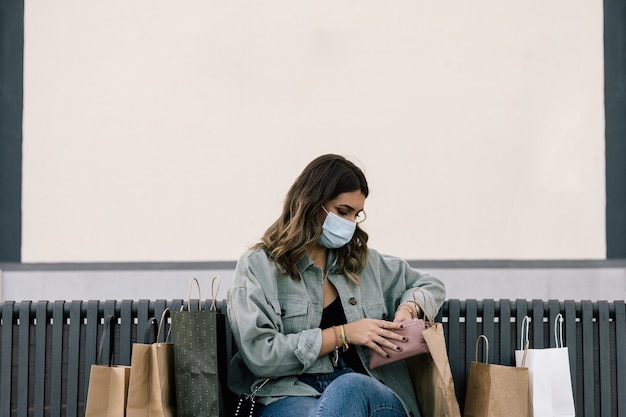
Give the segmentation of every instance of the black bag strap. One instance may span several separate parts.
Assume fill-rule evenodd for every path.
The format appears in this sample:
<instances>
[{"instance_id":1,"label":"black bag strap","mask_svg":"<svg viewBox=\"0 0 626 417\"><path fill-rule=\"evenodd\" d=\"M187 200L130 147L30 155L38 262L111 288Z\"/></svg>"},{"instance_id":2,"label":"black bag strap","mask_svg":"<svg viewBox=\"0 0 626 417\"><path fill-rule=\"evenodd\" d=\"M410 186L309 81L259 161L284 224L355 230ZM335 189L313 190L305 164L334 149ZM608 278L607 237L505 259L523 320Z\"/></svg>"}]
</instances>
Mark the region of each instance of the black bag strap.
<instances>
[{"instance_id":1,"label":"black bag strap","mask_svg":"<svg viewBox=\"0 0 626 417\"><path fill-rule=\"evenodd\" d=\"M155 317L150 317L148 320L148 324L146 328L144 333L143 344L151 344L158 340L158 323Z\"/></svg>"},{"instance_id":2,"label":"black bag strap","mask_svg":"<svg viewBox=\"0 0 626 417\"><path fill-rule=\"evenodd\" d=\"M100 338L97 359L96 363L99 365L104 365L102 362L102 356L104 348L106 338L109 337L109 354L107 366L111 366L113 357L114 345L114 336L113 327L114 315L107 315L104 319L105 328Z\"/></svg>"}]
</instances>

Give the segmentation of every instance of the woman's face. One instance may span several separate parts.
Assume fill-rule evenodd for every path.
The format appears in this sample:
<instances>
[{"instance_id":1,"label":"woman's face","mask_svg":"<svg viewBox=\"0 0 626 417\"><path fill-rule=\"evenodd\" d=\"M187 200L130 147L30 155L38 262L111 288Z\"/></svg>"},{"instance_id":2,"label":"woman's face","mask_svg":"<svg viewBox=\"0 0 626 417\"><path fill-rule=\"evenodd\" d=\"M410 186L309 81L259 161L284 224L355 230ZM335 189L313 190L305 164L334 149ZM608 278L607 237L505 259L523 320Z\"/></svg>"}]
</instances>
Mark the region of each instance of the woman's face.
<instances>
[{"instance_id":1,"label":"woman's face","mask_svg":"<svg viewBox=\"0 0 626 417\"><path fill-rule=\"evenodd\" d=\"M359 189L354 191L341 193L333 199L327 201L324 205L324 207L327 211L332 212L341 217L352 222L358 222L365 218L364 210L365 196ZM320 210L321 219L322 223L326 215L325 210Z\"/></svg>"}]
</instances>

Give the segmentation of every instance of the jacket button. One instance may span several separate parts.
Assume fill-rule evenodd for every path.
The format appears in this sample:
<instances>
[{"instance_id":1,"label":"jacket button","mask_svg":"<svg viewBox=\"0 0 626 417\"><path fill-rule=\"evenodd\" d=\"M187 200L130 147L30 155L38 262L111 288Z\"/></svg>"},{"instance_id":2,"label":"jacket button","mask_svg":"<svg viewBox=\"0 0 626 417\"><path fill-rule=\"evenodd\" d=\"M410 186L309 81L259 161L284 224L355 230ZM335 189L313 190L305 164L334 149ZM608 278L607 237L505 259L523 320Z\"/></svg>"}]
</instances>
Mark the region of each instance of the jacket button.
<instances>
[{"instance_id":1,"label":"jacket button","mask_svg":"<svg viewBox=\"0 0 626 417\"><path fill-rule=\"evenodd\" d=\"M409 414L410 417L414 417L415 415L413 411L410 411Z\"/></svg>"},{"instance_id":2,"label":"jacket button","mask_svg":"<svg viewBox=\"0 0 626 417\"><path fill-rule=\"evenodd\" d=\"M387 319L387 314L385 313L383 313L382 317L383 318L381 319L386 321Z\"/></svg>"},{"instance_id":3,"label":"jacket button","mask_svg":"<svg viewBox=\"0 0 626 417\"><path fill-rule=\"evenodd\" d=\"M356 298L352 297L351 297L349 301L351 305L356 305L357 303L357 302Z\"/></svg>"},{"instance_id":4,"label":"jacket button","mask_svg":"<svg viewBox=\"0 0 626 417\"><path fill-rule=\"evenodd\" d=\"M286 309L281 309L281 317L284 317L286 313L285 310Z\"/></svg>"}]
</instances>

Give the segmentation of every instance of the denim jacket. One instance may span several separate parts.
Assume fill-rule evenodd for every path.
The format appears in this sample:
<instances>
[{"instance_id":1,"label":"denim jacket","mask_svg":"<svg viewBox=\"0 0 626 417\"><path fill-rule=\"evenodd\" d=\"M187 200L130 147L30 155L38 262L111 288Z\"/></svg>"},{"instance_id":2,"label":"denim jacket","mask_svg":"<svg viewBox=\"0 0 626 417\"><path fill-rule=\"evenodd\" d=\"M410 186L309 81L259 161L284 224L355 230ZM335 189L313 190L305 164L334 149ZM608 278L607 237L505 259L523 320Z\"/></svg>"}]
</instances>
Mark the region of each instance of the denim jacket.
<instances>
[{"instance_id":1,"label":"denim jacket","mask_svg":"<svg viewBox=\"0 0 626 417\"><path fill-rule=\"evenodd\" d=\"M272 378L256 395L261 404L268 404L285 396L320 396L314 388L298 380L298 375L305 373L331 373L334 369L328 354L318 357L322 342L320 325L323 309L322 271L307 255L298 262L300 281L281 274L263 249L255 249L243 254L237 264L233 285L228 292L228 316L238 349L229 366L229 388L238 395L250 391L265 378ZM345 278L336 262L336 255L330 250L328 258L328 278L338 291L348 323L364 318L393 320L396 310L401 303L414 300L412 288L419 287L432 296L438 310L445 299L445 286L440 280L411 268L406 261L369 249L367 266L359 275L361 283L357 285ZM369 369L369 348L362 346L350 346L356 349L367 372L393 390L403 403L408 415L419 415L407 367L403 360L374 369ZM429 317L435 317L436 311L427 311ZM430 306L422 300L421 305Z\"/></svg>"}]
</instances>

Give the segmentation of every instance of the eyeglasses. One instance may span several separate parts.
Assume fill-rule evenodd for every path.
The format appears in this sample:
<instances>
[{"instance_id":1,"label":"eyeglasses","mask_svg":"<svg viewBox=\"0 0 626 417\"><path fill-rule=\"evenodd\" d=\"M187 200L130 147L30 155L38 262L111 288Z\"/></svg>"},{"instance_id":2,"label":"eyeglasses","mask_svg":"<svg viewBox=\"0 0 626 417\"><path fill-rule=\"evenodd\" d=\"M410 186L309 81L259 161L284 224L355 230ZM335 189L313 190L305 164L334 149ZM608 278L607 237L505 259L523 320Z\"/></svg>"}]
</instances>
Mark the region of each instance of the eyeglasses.
<instances>
[{"instance_id":1,"label":"eyeglasses","mask_svg":"<svg viewBox=\"0 0 626 417\"><path fill-rule=\"evenodd\" d=\"M366 214L364 210L360 210L355 216L355 220L353 221L357 224L358 224L366 220ZM322 209L327 213L325 214L329 214L329 211L322 204ZM344 213L340 212L338 214L343 217L348 215L348 213Z\"/></svg>"}]
</instances>

